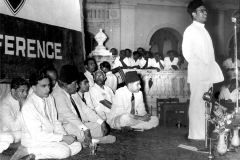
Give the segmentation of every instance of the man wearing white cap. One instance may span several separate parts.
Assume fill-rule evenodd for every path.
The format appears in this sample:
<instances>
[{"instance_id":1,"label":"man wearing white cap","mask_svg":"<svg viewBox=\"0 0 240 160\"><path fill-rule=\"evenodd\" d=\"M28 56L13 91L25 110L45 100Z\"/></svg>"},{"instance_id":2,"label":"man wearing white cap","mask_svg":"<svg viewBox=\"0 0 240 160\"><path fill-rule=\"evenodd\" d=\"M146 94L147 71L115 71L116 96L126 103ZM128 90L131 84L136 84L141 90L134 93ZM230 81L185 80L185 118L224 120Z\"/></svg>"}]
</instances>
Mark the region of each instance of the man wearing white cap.
<instances>
[{"instance_id":1,"label":"man wearing white cap","mask_svg":"<svg viewBox=\"0 0 240 160\"><path fill-rule=\"evenodd\" d=\"M188 65L188 83L190 83L190 89L191 93L190 97L189 116L189 134L187 138L197 140L205 140L205 103L202 97L204 93L208 91L210 87L212 87L213 83L217 83L224 80L222 72L219 66L216 62L215 59L213 46L211 38L208 32L205 28L204 25L207 20L207 16L208 12L204 4L201 0L194 0L189 3L187 11L193 19L193 23L185 30L183 37L183 41L182 45L183 55L189 64Z\"/></svg>"},{"instance_id":2,"label":"man wearing white cap","mask_svg":"<svg viewBox=\"0 0 240 160\"><path fill-rule=\"evenodd\" d=\"M118 89L114 97L112 107L108 118L108 122L111 127L111 128L118 129L129 127L137 129L150 129L155 127L159 125L159 120L156 116L152 116L147 113L145 109L145 105L143 101L143 95L139 88L141 88L140 81L139 77L136 71L130 71L125 74L125 78L126 86L123 87Z\"/></svg>"}]
</instances>

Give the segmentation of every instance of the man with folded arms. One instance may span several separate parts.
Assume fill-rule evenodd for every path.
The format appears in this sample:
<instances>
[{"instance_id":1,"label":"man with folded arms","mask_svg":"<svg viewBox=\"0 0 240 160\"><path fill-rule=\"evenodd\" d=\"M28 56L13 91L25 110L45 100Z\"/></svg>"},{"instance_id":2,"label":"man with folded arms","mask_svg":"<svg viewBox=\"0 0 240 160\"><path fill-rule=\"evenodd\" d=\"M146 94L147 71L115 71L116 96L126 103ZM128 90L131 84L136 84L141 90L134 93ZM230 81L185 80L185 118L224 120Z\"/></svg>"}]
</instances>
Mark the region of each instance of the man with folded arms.
<instances>
[{"instance_id":1,"label":"man with folded arms","mask_svg":"<svg viewBox=\"0 0 240 160\"><path fill-rule=\"evenodd\" d=\"M21 145L20 139L21 141L21 119L22 121L21 114L21 108L24 101L26 100L29 87L28 83L26 79L19 77L17 77L12 79L11 86L11 90L5 98L1 101L0 106L0 153L1 153L8 148L16 148Z\"/></svg>"},{"instance_id":2,"label":"man with folded arms","mask_svg":"<svg viewBox=\"0 0 240 160\"><path fill-rule=\"evenodd\" d=\"M108 118L108 122L111 127L111 128L118 129L130 128L139 129L150 129L155 127L159 125L159 120L156 116L152 116L147 113L145 109L145 105L143 101L143 95L141 91L140 90L141 86L140 83L140 79L136 71L130 71L125 74L125 78L126 86L123 87L118 89L115 94L112 106L111 111Z\"/></svg>"},{"instance_id":3,"label":"man with folded arms","mask_svg":"<svg viewBox=\"0 0 240 160\"><path fill-rule=\"evenodd\" d=\"M111 88L105 85L104 85L106 78L106 76L104 72L100 70L99 70L95 72L94 77L95 84L91 87L89 92L91 96L93 104L95 109L98 114L99 115L100 115L102 119L106 120L110 111L112 105L112 101L114 94Z\"/></svg>"},{"instance_id":4,"label":"man with folded arms","mask_svg":"<svg viewBox=\"0 0 240 160\"><path fill-rule=\"evenodd\" d=\"M50 79L44 72L40 71L31 75L29 80L33 90L33 92L27 99L23 105L22 110L23 123L22 132L21 143L24 147L18 149L13 156L12 159L16 160L21 158L27 153L31 153L35 155L37 159L52 159L50 158L58 159L62 159L78 153L82 148L80 142L74 142L76 137L72 135L67 135L60 121L57 120L57 113L53 97L49 95L50 89Z\"/></svg>"}]
</instances>

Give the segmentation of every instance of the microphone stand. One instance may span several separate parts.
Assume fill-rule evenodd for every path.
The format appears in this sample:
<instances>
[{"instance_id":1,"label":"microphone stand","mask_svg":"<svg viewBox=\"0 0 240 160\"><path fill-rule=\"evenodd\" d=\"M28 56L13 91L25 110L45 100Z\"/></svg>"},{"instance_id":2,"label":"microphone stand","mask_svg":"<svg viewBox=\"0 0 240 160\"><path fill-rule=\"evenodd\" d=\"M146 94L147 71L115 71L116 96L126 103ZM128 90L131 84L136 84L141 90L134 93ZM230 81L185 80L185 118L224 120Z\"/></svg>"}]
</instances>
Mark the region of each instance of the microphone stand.
<instances>
[{"instance_id":1,"label":"microphone stand","mask_svg":"<svg viewBox=\"0 0 240 160\"><path fill-rule=\"evenodd\" d=\"M203 148L198 149L198 151L203 152L207 152L207 153L209 152L210 155L212 153L208 151L211 151L212 147L211 149L211 144L209 147L208 144L208 138L209 140L208 133L208 117L210 116L211 112L211 104L212 94L213 88L211 87L208 92L203 95L203 99L206 101L205 104L205 147Z\"/></svg>"}]
</instances>

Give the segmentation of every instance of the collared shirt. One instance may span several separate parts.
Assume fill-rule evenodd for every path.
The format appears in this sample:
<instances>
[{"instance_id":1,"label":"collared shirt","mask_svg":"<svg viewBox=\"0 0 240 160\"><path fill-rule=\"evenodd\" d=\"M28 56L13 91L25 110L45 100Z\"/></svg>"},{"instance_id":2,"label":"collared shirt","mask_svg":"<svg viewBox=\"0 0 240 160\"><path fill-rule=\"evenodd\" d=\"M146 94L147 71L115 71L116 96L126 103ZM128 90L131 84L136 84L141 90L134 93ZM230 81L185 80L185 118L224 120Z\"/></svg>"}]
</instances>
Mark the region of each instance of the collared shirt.
<instances>
[{"instance_id":1,"label":"collared shirt","mask_svg":"<svg viewBox=\"0 0 240 160\"><path fill-rule=\"evenodd\" d=\"M130 114L132 106L131 100L132 94L133 93L128 90L127 86L123 86L125 87L122 87L117 90L113 100L113 104L110 112L109 119L110 121L110 119L123 114L128 113ZM146 114L147 113L145 109L145 105L143 101L143 96L141 91L138 91L140 92L134 93L135 103L135 115L140 115L142 116Z\"/></svg>"},{"instance_id":2,"label":"collared shirt","mask_svg":"<svg viewBox=\"0 0 240 160\"><path fill-rule=\"evenodd\" d=\"M90 88L94 85L94 79L92 74L87 70L86 71L84 74L87 78L88 79Z\"/></svg>"},{"instance_id":3,"label":"collared shirt","mask_svg":"<svg viewBox=\"0 0 240 160\"><path fill-rule=\"evenodd\" d=\"M78 116L76 110L73 105L72 102L70 106L69 106L72 112L75 116ZM82 124L78 126L81 130L85 130L84 131L88 129L88 127L87 127L83 124ZM66 91L62 89L65 94L69 99L71 102L70 97L70 96ZM80 114L81 116L81 113ZM79 118L79 120L80 120L80 119Z\"/></svg>"},{"instance_id":4,"label":"collared shirt","mask_svg":"<svg viewBox=\"0 0 240 160\"><path fill-rule=\"evenodd\" d=\"M150 59L149 57L148 62L148 67L155 67L160 69L161 71L162 69L160 67L159 61L158 63L155 58ZM160 61L164 68L164 61L160 60Z\"/></svg>"},{"instance_id":5,"label":"collared shirt","mask_svg":"<svg viewBox=\"0 0 240 160\"><path fill-rule=\"evenodd\" d=\"M3 131L20 131L21 129L21 121L22 121L21 117L20 106L19 101L18 101L12 97L11 92L9 92L7 96L1 101L0 106L0 132Z\"/></svg>"},{"instance_id":6,"label":"collared shirt","mask_svg":"<svg viewBox=\"0 0 240 160\"><path fill-rule=\"evenodd\" d=\"M113 62L112 65L112 69L119 67L123 67L123 66L120 60L120 57L119 56L117 57L116 58ZM124 57L123 61L127 66L131 66L130 65L127 59L125 58Z\"/></svg>"},{"instance_id":7,"label":"collared shirt","mask_svg":"<svg viewBox=\"0 0 240 160\"><path fill-rule=\"evenodd\" d=\"M112 100L114 96L114 94L111 88L105 85L104 84L102 89L98 84L97 86L96 82L93 87L89 90L91 91L89 91L92 98L94 107L96 108L98 106L102 106L106 107L104 105L100 103L100 101L105 100L107 100L112 103Z\"/></svg>"},{"instance_id":8,"label":"collared shirt","mask_svg":"<svg viewBox=\"0 0 240 160\"><path fill-rule=\"evenodd\" d=\"M24 146L31 147L37 144L42 141L47 142L54 142L52 141L60 142L62 139L63 135L67 134L64 129L61 123L57 119L57 112L55 107L55 103L53 98L50 94L45 100L41 98L38 96L33 92L27 99L23 105L22 110L22 116L24 120L23 126L22 129L22 137L21 141ZM48 116L45 116L47 112Z\"/></svg>"},{"instance_id":9,"label":"collared shirt","mask_svg":"<svg viewBox=\"0 0 240 160\"><path fill-rule=\"evenodd\" d=\"M146 61L143 57L139 59L139 64L140 68L143 68L146 63Z\"/></svg>"},{"instance_id":10,"label":"collared shirt","mask_svg":"<svg viewBox=\"0 0 240 160\"><path fill-rule=\"evenodd\" d=\"M105 85L109 87L115 92L117 88L117 77L110 71L106 73L106 76L107 78L105 82Z\"/></svg>"},{"instance_id":11,"label":"collared shirt","mask_svg":"<svg viewBox=\"0 0 240 160\"><path fill-rule=\"evenodd\" d=\"M172 65L176 65L178 68L178 64L177 66L178 62L178 58L176 57L175 56L172 62L170 59L170 57L165 57L164 60L164 70L171 70L172 69Z\"/></svg>"},{"instance_id":12,"label":"collared shirt","mask_svg":"<svg viewBox=\"0 0 240 160\"><path fill-rule=\"evenodd\" d=\"M132 58L130 65L131 67L136 66L140 66L140 59L137 59L136 61L133 59Z\"/></svg>"},{"instance_id":13,"label":"collared shirt","mask_svg":"<svg viewBox=\"0 0 240 160\"><path fill-rule=\"evenodd\" d=\"M196 21L192 21L194 22L189 26L187 28L184 33L183 38L182 48L183 54L188 63L188 83L196 83L194 82L201 83L210 84L220 82L224 80L224 78L221 70L218 64L216 63L215 58L212 40L207 30L205 29L204 24L200 23Z\"/></svg>"}]
</instances>

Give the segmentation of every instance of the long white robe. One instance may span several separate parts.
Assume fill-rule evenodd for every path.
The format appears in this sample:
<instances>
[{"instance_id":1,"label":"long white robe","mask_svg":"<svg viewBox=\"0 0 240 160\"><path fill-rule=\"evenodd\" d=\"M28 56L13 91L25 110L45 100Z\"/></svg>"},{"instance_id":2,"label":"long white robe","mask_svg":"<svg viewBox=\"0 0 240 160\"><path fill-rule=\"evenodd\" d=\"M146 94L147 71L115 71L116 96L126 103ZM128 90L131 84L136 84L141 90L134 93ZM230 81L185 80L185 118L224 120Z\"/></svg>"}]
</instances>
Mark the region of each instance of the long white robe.
<instances>
[{"instance_id":1,"label":"long white robe","mask_svg":"<svg viewBox=\"0 0 240 160\"><path fill-rule=\"evenodd\" d=\"M188 139L205 139L205 103L202 98L203 94L208 91L212 84L223 81L224 79L222 72L219 66L216 62L215 59L213 46L211 38L207 30L205 29L204 24L195 21L189 26L188 26L184 33L183 38L182 51L183 49L183 55L188 62L188 83L190 83L190 88L191 94L190 98L189 115L189 134Z\"/></svg>"}]
</instances>

